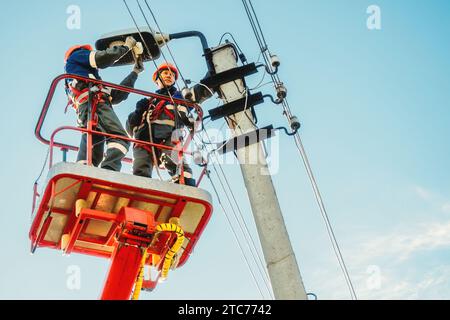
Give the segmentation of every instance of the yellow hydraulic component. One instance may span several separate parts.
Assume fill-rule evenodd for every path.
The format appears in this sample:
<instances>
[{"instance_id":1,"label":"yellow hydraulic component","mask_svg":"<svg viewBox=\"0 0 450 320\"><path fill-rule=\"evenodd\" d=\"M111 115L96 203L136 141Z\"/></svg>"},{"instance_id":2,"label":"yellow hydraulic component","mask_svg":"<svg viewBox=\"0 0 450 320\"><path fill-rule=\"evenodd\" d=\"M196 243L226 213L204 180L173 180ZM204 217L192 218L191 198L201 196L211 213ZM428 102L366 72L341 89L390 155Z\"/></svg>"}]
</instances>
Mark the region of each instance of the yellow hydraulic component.
<instances>
[{"instance_id":1,"label":"yellow hydraulic component","mask_svg":"<svg viewBox=\"0 0 450 320\"><path fill-rule=\"evenodd\" d=\"M152 264L153 266L157 266L159 263L161 259L161 257L160 256L156 254L152 254Z\"/></svg>"},{"instance_id":2,"label":"yellow hydraulic component","mask_svg":"<svg viewBox=\"0 0 450 320\"><path fill-rule=\"evenodd\" d=\"M147 249L146 247L143 251L142 259L141 260L139 272L136 281L133 293L131 300L138 300L140 295L144 278L144 275L145 263L148 256Z\"/></svg>"},{"instance_id":3,"label":"yellow hydraulic component","mask_svg":"<svg viewBox=\"0 0 450 320\"><path fill-rule=\"evenodd\" d=\"M166 254L164 262L162 269L161 278L163 279L167 278L168 273L174 257L176 253L180 250L185 238L184 232L178 224L180 219L174 220L171 219L170 221L175 223L167 223L159 224L156 228L157 231L162 232L166 231L167 232L171 232L176 233L177 239L175 243Z\"/></svg>"},{"instance_id":4,"label":"yellow hydraulic component","mask_svg":"<svg viewBox=\"0 0 450 320\"><path fill-rule=\"evenodd\" d=\"M169 221L172 223L165 223L161 224L156 227L156 231L161 232L171 232L176 233L177 239L175 243L165 256L161 277L163 279L167 278L168 273L174 257L176 253L180 250L185 238L184 232L179 225L179 218L171 218ZM144 276L145 265L148 255L147 248L143 249L143 253L140 265L138 276L135 283L135 287L131 299L134 300L138 300L142 287ZM154 254L153 257L157 257Z\"/></svg>"}]
</instances>

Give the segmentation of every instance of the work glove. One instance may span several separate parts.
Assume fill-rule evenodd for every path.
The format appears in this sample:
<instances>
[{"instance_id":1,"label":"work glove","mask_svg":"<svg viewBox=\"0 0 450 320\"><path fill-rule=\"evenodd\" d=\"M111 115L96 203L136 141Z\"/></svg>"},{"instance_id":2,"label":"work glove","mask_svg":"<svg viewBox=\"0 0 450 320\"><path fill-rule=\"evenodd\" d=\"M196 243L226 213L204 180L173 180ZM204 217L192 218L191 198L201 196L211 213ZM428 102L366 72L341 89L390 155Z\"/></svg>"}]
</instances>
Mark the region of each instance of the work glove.
<instances>
[{"instance_id":1,"label":"work glove","mask_svg":"<svg viewBox=\"0 0 450 320\"><path fill-rule=\"evenodd\" d=\"M134 46L136 46L136 41L132 36L128 36L125 41L124 46L128 47L130 50L133 49Z\"/></svg>"},{"instance_id":2,"label":"work glove","mask_svg":"<svg viewBox=\"0 0 450 320\"><path fill-rule=\"evenodd\" d=\"M139 57L135 58L135 64L133 69L133 73L134 72L139 75L141 73L144 71L144 65L142 56L137 56Z\"/></svg>"},{"instance_id":3,"label":"work glove","mask_svg":"<svg viewBox=\"0 0 450 320\"><path fill-rule=\"evenodd\" d=\"M137 42L133 48L132 47L135 56L139 56L143 54L144 50L142 42Z\"/></svg>"}]
</instances>

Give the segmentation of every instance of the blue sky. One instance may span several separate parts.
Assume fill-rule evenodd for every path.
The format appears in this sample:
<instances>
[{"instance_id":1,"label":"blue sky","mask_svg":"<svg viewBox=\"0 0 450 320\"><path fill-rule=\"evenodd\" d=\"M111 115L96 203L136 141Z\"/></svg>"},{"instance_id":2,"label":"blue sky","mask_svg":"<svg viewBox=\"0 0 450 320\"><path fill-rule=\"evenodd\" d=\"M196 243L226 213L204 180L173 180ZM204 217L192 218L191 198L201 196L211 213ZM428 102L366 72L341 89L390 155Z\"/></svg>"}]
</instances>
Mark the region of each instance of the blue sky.
<instances>
[{"instance_id":1,"label":"blue sky","mask_svg":"<svg viewBox=\"0 0 450 320\"><path fill-rule=\"evenodd\" d=\"M288 88L290 105L302 123L301 135L358 295L362 299L446 299L450 297L449 268L450 226L450 155L449 150L450 122L449 1L336 1L299 1L281 0L275 5L266 1L253 1L270 48L282 59L280 76ZM5 151L0 168L2 179L0 186L3 208L0 221L3 226L0 236L3 252L0 280L0 299L95 299L99 296L108 265L107 260L77 255L62 257L59 252L42 249L30 256L28 235L32 195L32 185L42 166L47 149L34 138L34 127L52 79L62 72L64 51L75 43L93 43L103 34L134 26L121 1L45 1L36 2L11 2L4 5L0 15L3 43L1 60L2 113L3 124L0 129ZM321 299L346 299L350 297L329 242L301 160L291 138L280 136L280 152L271 155L280 159L280 167L273 177L289 234L307 291L316 293ZM267 293L261 296L253 281L223 214L216 200L214 215L189 262L182 268L171 273L167 282L160 284L154 292L142 294L141 299L268 299ZM240 1L193 1L187 5L185 1L149 1L164 32L203 31L212 47L217 45L222 34L228 31L232 33L251 62L258 58L258 48ZM198 39L171 41L170 47L185 76L198 81L206 72ZM246 220L256 239L251 212L238 165L225 165L224 169L234 188ZM75 123L73 111L64 116L65 98L61 88L55 98L46 134L55 126ZM257 108L260 125L285 125L285 120L279 108L267 102ZM381 8L382 30L368 30L366 8L374 4ZM66 8L73 4L81 8L81 30L68 30ZM69 290L67 284L69 266L77 266L81 271L81 286L79 290ZM102 71L104 80L119 83L131 67L120 67ZM148 63L136 86L146 90L155 90L150 78L154 68L152 63ZM122 120L133 109L138 97L134 96L116 108ZM203 105L205 110L216 106L218 101L214 98ZM249 86L259 83L260 74L250 78ZM271 94L272 88L265 85L262 92ZM212 193L211 185L206 181L202 186ZM137 16L135 1L128 1ZM218 121L210 126L220 128L223 122ZM77 143L78 137L66 137ZM145 22L139 14L139 24Z\"/></svg>"}]
</instances>

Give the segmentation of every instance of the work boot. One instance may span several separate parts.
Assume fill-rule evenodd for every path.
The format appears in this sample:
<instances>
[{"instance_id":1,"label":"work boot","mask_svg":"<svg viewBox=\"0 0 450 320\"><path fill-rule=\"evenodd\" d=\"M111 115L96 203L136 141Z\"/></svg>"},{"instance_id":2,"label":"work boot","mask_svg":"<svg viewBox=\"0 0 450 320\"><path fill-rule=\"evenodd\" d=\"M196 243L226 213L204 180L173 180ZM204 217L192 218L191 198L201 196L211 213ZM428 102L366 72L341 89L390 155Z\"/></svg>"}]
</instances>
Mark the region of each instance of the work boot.
<instances>
[{"instance_id":1,"label":"work boot","mask_svg":"<svg viewBox=\"0 0 450 320\"><path fill-rule=\"evenodd\" d=\"M192 178L184 178L185 185L189 186L196 187L196 180ZM180 184L179 177L174 177L173 179L172 177L172 182L176 184Z\"/></svg>"},{"instance_id":2,"label":"work boot","mask_svg":"<svg viewBox=\"0 0 450 320\"><path fill-rule=\"evenodd\" d=\"M192 178L186 178L184 179L185 181L185 185L189 186L196 187L196 180Z\"/></svg>"},{"instance_id":3,"label":"work boot","mask_svg":"<svg viewBox=\"0 0 450 320\"><path fill-rule=\"evenodd\" d=\"M120 143L114 142L109 142L107 145L106 155L101 164L101 168L102 168L114 171L120 171L122 165L121 161L125 156L128 150L128 144L124 145Z\"/></svg>"}]
</instances>

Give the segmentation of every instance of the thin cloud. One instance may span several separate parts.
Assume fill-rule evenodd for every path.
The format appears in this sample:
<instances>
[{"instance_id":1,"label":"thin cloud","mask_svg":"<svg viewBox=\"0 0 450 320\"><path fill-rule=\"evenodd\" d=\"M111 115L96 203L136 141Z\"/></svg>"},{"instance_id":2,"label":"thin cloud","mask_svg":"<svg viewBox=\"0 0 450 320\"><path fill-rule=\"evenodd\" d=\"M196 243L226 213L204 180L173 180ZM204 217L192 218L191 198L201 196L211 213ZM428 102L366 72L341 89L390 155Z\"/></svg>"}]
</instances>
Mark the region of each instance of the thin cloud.
<instances>
[{"instance_id":1,"label":"thin cloud","mask_svg":"<svg viewBox=\"0 0 450 320\"><path fill-rule=\"evenodd\" d=\"M415 186L414 189L415 193L422 199L424 200L428 200L432 199L433 195L434 194L430 191L424 188L419 186Z\"/></svg>"},{"instance_id":2,"label":"thin cloud","mask_svg":"<svg viewBox=\"0 0 450 320\"><path fill-rule=\"evenodd\" d=\"M379 290L366 290L364 293L364 299L384 299L388 300L393 299L402 299L406 300L415 299L446 299L450 294L449 280L450 272L450 266L439 266L428 271L424 274L415 274L407 276L403 274L394 275L392 273L388 275Z\"/></svg>"},{"instance_id":3,"label":"thin cloud","mask_svg":"<svg viewBox=\"0 0 450 320\"><path fill-rule=\"evenodd\" d=\"M445 247L450 246L450 221L445 223L434 222L427 225L413 228L407 231L398 231L372 239L362 245L362 251L364 254L363 260L367 260L388 255L393 257L397 257L397 260L402 261L407 259L416 252L421 251L432 250Z\"/></svg>"},{"instance_id":4,"label":"thin cloud","mask_svg":"<svg viewBox=\"0 0 450 320\"><path fill-rule=\"evenodd\" d=\"M387 234L371 237L368 241L358 244L352 248L348 248L347 254L345 255L347 266L357 294L359 299L438 299L450 296L450 266L439 266L430 270L426 266L410 261L421 253L450 247L450 221L442 222L433 221L427 224L417 225L411 228L393 231ZM336 268L325 268L321 269L309 270L310 282L321 299L350 299L350 295L344 281L340 270ZM376 281L380 281L378 286L373 285ZM374 268L379 270L379 272L373 272ZM336 262L332 260L330 265Z\"/></svg>"},{"instance_id":5,"label":"thin cloud","mask_svg":"<svg viewBox=\"0 0 450 320\"><path fill-rule=\"evenodd\" d=\"M437 210L439 210L444 213L450 213L450 202L449 200L444 198L441 194L437 193L434 192L423 187L417 185L413 187L414 193L421 199L427 202L431 205L435 206Z\"/></svg>"},{"instance_id":6,"label":"thin cloud","mask_svg":"<svg viewBox=\"0 0 450 320\"><path fill-rule=\"evenodd\" d=\"M441 208L442 212L445 213L450 213L450 203L444 203Z\"/></svg>"}]
</instances>

